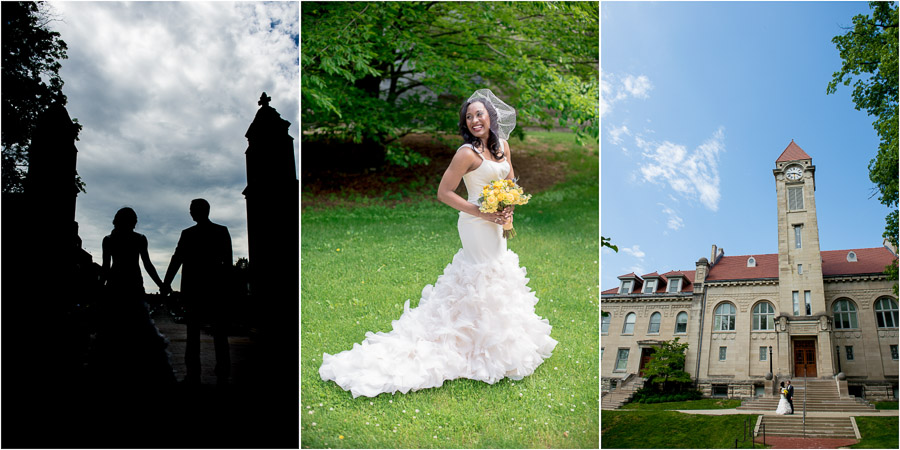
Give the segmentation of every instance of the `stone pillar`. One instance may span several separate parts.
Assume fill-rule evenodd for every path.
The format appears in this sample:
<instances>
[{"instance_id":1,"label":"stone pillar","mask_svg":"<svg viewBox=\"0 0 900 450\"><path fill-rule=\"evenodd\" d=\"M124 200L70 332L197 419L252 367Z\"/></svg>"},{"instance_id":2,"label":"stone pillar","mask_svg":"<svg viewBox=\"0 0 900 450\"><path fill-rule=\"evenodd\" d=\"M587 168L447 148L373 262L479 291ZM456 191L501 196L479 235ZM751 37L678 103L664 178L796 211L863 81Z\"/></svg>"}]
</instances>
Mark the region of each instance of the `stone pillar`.
<instances>
[{"instance_id":1,"label":"stone pillar","mask_svg":"<svg viewBox=\"0 0 900 450\"><path fill-rule=\"evenodd\" d=\"M246 134L248 145L246 152L247 174L247 186L243 193L246 197L248 228L250 280L250 293L259 314L261 339L266 342L265 349L271 352L267 357L268 366L262 369L266 382L277 379L295 383L299 354L297 350L299 322L299 187L294 156L293 139L288 133L290 122L281 118L280 114L269 105L271 98L263 93L258 103L260 107ZM285 395L285 400L290 400L291 395Z\"/></svg>"}]
</instances>

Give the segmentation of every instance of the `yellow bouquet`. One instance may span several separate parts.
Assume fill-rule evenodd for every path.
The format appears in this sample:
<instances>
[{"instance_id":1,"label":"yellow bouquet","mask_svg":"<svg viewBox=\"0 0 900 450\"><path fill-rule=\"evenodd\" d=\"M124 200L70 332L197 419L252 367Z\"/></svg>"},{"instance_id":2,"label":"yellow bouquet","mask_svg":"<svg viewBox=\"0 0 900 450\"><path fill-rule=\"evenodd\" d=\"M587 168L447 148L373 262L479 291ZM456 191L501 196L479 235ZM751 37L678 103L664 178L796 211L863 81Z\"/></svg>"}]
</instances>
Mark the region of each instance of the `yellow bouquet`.
<instances>
[{"instance_id":1,"label":"yellow bouquet","mask_svg":"<svg viewBox=\"0 0 900 450\"><path fill-rule=\"evenodd\" d=\"M482 194L478 201L480 205L479 210L486 213L495 213L506 207L514 205L522 205L527 204L532 195L525 194L522 188L516 184L516 180L503 179L491 181L491 183L483 187ZM512 218L508 223L503 224L503 234L504 238L510 238L515 237L516 233L512 224Z\"/></svg>"}]
</instances>

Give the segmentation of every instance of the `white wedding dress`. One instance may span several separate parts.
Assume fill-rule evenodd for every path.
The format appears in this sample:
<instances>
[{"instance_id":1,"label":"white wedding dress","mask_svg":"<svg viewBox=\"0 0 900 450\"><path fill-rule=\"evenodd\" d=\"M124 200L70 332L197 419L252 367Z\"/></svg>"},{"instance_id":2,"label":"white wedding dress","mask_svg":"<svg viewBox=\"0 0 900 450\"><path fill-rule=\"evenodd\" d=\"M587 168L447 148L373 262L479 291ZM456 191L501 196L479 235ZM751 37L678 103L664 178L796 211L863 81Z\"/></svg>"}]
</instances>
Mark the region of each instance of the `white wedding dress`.
<instances>
[{"instance_id":1,"label":"white wedding dress","mask_svg":"<svg viewBox=\"0 0 900 450\"><path fill-rule=\"evenodd\" d=\"M362 396L373 397L386 392L406 392L441 386L445 380L465 378L483 381L492 384L506 377L518 380L532 373L552 352L558 341L550 337L551 327L548 321L536 315L534 309L538 299L528 286L525 268L519 266L518 256L507 248L506 240L502 236L502 227L466 213L459 212L458 227L462 247L433 285L425 286L418 306L411 309L407 299L401 318L392 322L392 332L365 333L366 339L349 350L333 355L324 352L319 374L323 380L332 380L355 397ZM505 178L510 172L510 163L489 161L484 159L479 167L463 176L470 203L476 204L483 187L491 181Z\"/></svg>"},{"instance_id":2,"label":"white wedding dress","mask_svg":"<svg viewBox=\"0 0 900 450\"><path fill-rule=\"evenodd\" d=\"M781 394L780 400L776 409L776 414L783 415L787 414L792 412L790 405L784 394Z\"/></svg>"}]
</instances>

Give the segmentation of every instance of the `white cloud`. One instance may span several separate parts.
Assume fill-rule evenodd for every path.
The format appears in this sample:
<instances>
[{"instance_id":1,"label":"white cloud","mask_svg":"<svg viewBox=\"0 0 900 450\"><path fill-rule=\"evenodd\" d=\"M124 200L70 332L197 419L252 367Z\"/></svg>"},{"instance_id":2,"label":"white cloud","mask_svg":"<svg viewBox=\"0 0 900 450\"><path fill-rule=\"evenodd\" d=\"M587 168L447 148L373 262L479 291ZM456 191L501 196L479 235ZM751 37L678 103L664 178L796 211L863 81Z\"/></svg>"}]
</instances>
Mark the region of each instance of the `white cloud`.
<instances>
[{"instance_id":1,"label":"white cloud","mask_svg":"<svg viewBox=\"0 0 900 450\"><path fill-rule=\"evenodd\" d=\"M685 146L665 141L660 144L651 143L636 136L635 142L642 150L645 161L640 170L644 180L666 186L684 198L697 199L710 210L716 211L720 200L718 164L719 153L724 152L724 130L720 127L715 133L695 150L689 153Z\"/></svg>"},{"instance_id":2,"label":"white cloud","mask_svg":"<svg viewBox=\"0 0 900 450\"><path fill-rule=\"evenodd\" d=\"M642 261L646 254L640 250L639 245L635 245L630 248L627 247L621 248L622 251L637 258Z\"/></svg>"},{"instance_id":3,"label":"white cloud","mask_svg":"<svg viewBox=\"0 0 900 450\"><path fill-rule=\"evenodd\" d=\"M644 99L649 98L649 94L648 93L653 87L648 77L641 75L637 77L631 75L627 75L622 79L623 87L632 97Z\"/></svg>"},{"instance_id":4,"label":"white cloud","mask_svg":"<svg viewBox=\"0 0 900 450\"><path fill-rule=\"evenodd\" d=\"M643 266L638 264L639 265L634 265L630 267L626 270L640 276L641 275L647 273L644 268Z\"/></svg>"},{"instance_id":5,"label":"white cloud","mask_svg":"<svg viewBox=\"0 0 900 450\"><path fill-rule=\"evenodd\" d=\"M626 125L624 125L620 127L613 127L609 129L609 140L612 144L616 145L620 144L623 140L622 136L625 135L630 136L631 134Z\"/></svg>"},{"instance_id":6,"label":"white cloud","mask_svg":"<svg viewBox=\"0 0 900 450\"><path fill-rule=\"evenodd\" d=\"M601 118L611 111L614 104L630 97L642 99L649 99L649 91L653 89L653 85L648 77L644 75L635 76L630 74L626 74L621 76L601 72Z\"/></svg>"},{"instance_id":7,"label":"white cloud","mask_svg":"<svg viewBox=\"0 0 900 450\"><path fill-rule=\"evenodd\" d=\"M663 207L662 212L668 216L667 225L669 229L677 231L679 229L684 227L684 222L682 218L678 215L676 211L665 205L659 202L658 205Z\"/></svg>"},{"instance_id":8,"label":"white cloud","mask_svg":"<svg viewBox=\"0 0 900 450\"><path fill-rule=\"evenodd\" d=\"M245 151L248 145L244 135L259 107L256 102L263 91L272 97L271 104L291 124L288 133L299 140L299 7L297 2L244 3L202 2L54 2L54 8L61 21L51 23L68 45L68 59L61 62L69 113L84 126L78 146L78 171L87 185L87 193L77 196L76 216L85 248L99 261L101 238L110 232L112 217L121 206L132 206L140 217L137 231L148 236L151 258L158 271L164 272L182 229L194 225L187 211L191 199L202 197L211 202L211 219L230 228L235 258L248 256L246 206L242 191L246 185ZM145 277L147 291L156 291L152 281ZM295 161L299 158L294 140Z\"/></svg>"}]
</instances>

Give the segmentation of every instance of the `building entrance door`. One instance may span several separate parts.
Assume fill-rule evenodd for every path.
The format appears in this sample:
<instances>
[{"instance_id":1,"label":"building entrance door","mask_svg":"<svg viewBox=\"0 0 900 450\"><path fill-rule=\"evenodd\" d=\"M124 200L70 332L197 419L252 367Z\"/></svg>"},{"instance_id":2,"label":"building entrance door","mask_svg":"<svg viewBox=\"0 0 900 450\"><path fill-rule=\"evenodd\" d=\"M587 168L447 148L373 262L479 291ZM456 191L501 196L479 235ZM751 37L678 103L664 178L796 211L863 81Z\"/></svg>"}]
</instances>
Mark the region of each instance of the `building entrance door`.
<instances>
[{"instance_id":1,"label":"building entrance door","mask_svg":"<svg viewBox=\"0 0 900 450\"><path fill-rule=\"evenodd\" d=\"M816 342L813 340L794 340L794 377L801 377L805 375L807 377L817 377L816 360ZM806 373L804 373L804 365Z\"/></svg>"},{"instance_id":2,"label":"building entrance door","mask_svg":"<svg viewBox=\"0 0 900 450\"><path fill-rule=\"evenodd\" d=\"M643 348L641 354L640 364L639 369L639 376L643 377L644 368L646 363L650 360L655 350L654 348Z\"/></svg>"}]
</instances>

